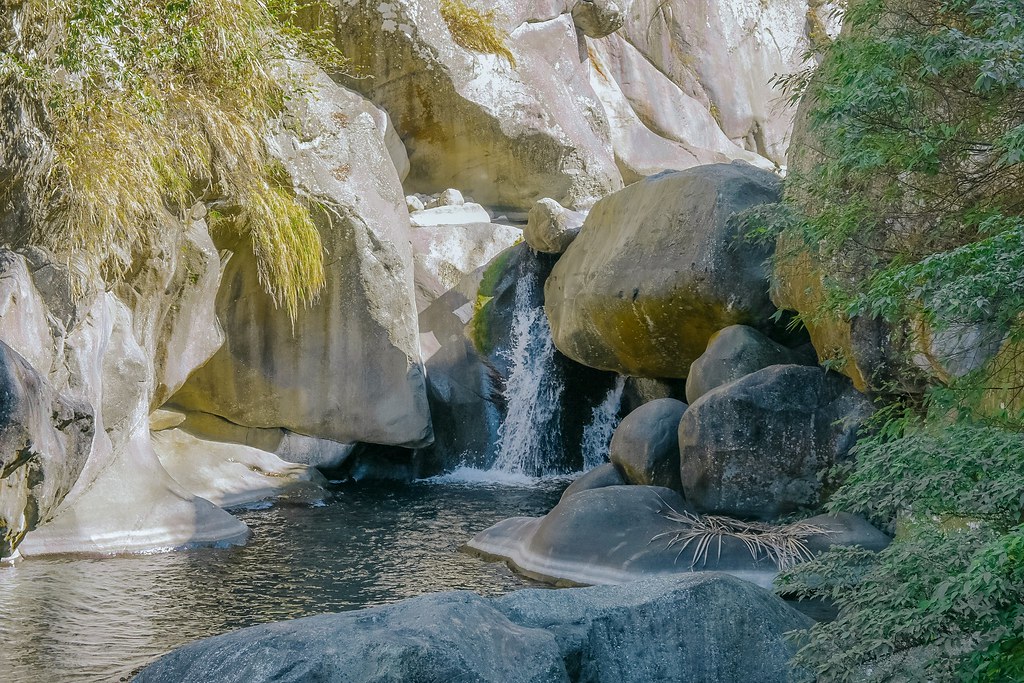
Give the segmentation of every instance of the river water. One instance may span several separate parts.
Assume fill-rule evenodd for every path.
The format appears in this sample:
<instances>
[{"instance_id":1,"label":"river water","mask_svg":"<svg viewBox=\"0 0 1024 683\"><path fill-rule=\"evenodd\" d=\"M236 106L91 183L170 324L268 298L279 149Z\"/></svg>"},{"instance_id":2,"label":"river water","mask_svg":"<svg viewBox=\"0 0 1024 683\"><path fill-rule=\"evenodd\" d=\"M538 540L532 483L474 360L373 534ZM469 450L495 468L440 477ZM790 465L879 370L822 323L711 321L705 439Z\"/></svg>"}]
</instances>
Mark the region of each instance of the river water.
<instances>
[{"instance_id":1,"label":"river water","mask_svg":"<svg viewBox=\"0 0 1024 683\"><path fill-rule=\"evenodd\" d=\"M430 592L465 588L489 596L534 584L511 573L503 564L485 562L457 550L472 535L509 516L545 514L554 504L568 480L543 480L527 485L526 478L517 486L439 481L390 486L336 486L334 499L322 507L275 507L234 511L255 533L247 547L227 549L202 549L150 555L96 559L33 559L0 569L0 677L5 682L117 681L163 653L195 639L259 623L383 604Z\"/></svg>"}]
</instances>

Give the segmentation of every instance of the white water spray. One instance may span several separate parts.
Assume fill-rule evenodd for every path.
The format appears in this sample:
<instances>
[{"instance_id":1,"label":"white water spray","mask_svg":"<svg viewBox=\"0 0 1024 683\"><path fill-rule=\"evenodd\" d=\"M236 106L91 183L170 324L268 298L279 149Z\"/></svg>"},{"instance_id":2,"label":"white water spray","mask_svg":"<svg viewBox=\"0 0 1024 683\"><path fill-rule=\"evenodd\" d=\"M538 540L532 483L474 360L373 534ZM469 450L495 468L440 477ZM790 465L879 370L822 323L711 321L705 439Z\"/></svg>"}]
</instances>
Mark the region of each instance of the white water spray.
<instances>
[{"instance_id":1,"label":"white water spray","mask_svg":"<svg viewBox=\"0 0 1024 683\"><path fill-rule=\"evenodd\" d=\"M507 409L505 421L498 427L497 455L492 469L511 474L534 477L552 474L550 463L558 461L558 447L561 430L559 406L561 395L564 389L561 373L557 372L555 350L549 325L542 306L534 306L536 285L531 277L525 275L517 284L511 342L505 357L511 365L504 393Z\"/></svg>"},{"instance_id":2,"label":"white water spray","mask_svg":"<svg viewBox=\"0 0 1024 683\"><path fill-rule=\"evenodd\" d=\"M584 427L583 436L583 470L588 471L608 461L610 443L615 429L620 422L618 415L625 384L625 377L620 375L601 403L593 409L591 422Z\"/></svg>"}]
</instances>

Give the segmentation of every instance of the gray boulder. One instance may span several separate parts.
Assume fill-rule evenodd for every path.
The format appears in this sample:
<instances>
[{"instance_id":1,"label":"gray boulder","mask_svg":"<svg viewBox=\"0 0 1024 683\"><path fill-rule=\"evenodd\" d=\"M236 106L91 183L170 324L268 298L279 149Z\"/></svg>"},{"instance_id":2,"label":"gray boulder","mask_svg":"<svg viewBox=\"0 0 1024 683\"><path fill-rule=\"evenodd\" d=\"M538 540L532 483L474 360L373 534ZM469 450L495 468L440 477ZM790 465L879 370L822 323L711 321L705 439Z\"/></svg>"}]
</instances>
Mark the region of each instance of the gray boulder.
<instances>
[{"instance_id":1,"label":"gray boulder","mask_svg":"<svg viewBox=\"0 0 1024 683\"><path fill-rule=\"evenodd\" d=\"M774 341L756 329L743 325L734 325L721 330L712 337L705 352L691 364L686 383L687 402L692 403L710 390L772 365L799 364L799 358L796 353Z\"/></svg>"},{"instance_id":2,"label":"gray boulder","mask_svg":"<svg viewBox=\"0 0 1024 683\"><path fill-rule=\"evenodd\" d=\"M820 504L826 494L818 475L847 457L861 423L872 411L871 401L854 389L849 379L815 366L774 365L708 392L690 406L679 424L680 470L683 491L687 500L703 512L767 519Z\"/></svg>"},{"instance_id":3,"label":"gray boulder","mask_svg":"<svg viewBox=\"0 0 1024 683\"><path fill-rule=\"evenodd\" d=\"M462 592L428 595L387 606L252 627L192 643L157 660L135 678L139 682L195 680L244 683L316 681L355 683L438 683L454 681L481 683L535 683L579 681L594 683L642 683L683 680L694 683L784 682L791 673L787 662L794 652L784 633L809 626L809 620L766 590L721 574L705 574L611 586L559 591L527 590L490 600Z\"/></svg>"},{"instance_id":4,"label":"gray boulder","mask_svg":"<svg viewBox=\"0 0 1024 683\"><path fill-rule=\"evenodd\" d=\"M565 208L553 199L546 198L538 201L529 211L527 224L523 234L530 247L540 252L556 254L562 254L577 236L584 222L585 214Z\"/></svg>"},{"instance_id":5,"label":"gray boulder","mask_svg":"<svg viewBox=\"0 0 1024 683\"><path fill-rule=\"evenodd\" d=\"M678 426L687 407L686 403L670 398L664 398L647 403L626 416L616 430L611 441L610 452L611 462L618 466L629 483L634 484L669 487L676 490L680 490Z\"/></svg>"},{"instance_id":6,"label":"gray boulder","mask_svg":"<svg viewBox=\"0 0 1024 683\"><path fill-rule=\"evenodd\" d=\"M621 486L627 484L618 468L613 463L605 463L576 478L563 493L560 500L564 500L571 496L583 491L612 486Z\"/></svg>"},{"instance_id":7,"label":"gray boulder","mask_svg":"<svg viewBox=\"0 0 1024 683\"><path fill-rule=\"evenodd\" d=\"M24 358L4 343L0 341L0 559L11 555L25 534L48 519L58 508L84 468L90 452L95 426L91 406L60 395Z\"/></svg>"},{"instance_id":8,"label":"gray boulder","mask_svg":"<svg viewBox=\"0 0 1024 683\"><path fill-rule=\"evenodd\" d=\"M152 663L135 678L138 683L193 680L248 683L362 682L385 683L446 683L450 681L471 681L483 683L568 683L556 638L543 629L518 627L479 596L464 592L452 592L407 600L394 605L337 614L328 614L249 628L192 643Z\"/></svg>"},{"instance_id":9,"label":"gray boulder","mask_svg":"<svg viewBox=\"0 0 1024 683\"><path fill-rule=\"evenodd\" d=\"M737 212L780 199L780 183L776 175L741 162L703 166L680 172L668 172L642 180L599 201L590 212L581 233L560 258L545 285L545 305L556 347L569 357L585 365L635 376L662 378L686 378L691 363L704 352L713 333L734 323L768 327L774 307L769 299L765 260L771 249L741 239L742 226L732 218Z\"/></svg>"},{"instance_id":10,"label":"gray boulder","mask_svg":"<svg viewBox=\"0 0 1024 683\"><path fill-rule=\"evenodd\" d=\"M773 683L793 680L789 661L795 650L784 634L790 631L810 627L810 620L769 592L750 583L719 573L698 573L666 579L640 581L624 585L570 590L521 590L496 600L495 605L515 623L532 628L543 627L556 635L570 680L591 683L642 683L680 681L691 683Z\"/></svg>"}]
</instances>

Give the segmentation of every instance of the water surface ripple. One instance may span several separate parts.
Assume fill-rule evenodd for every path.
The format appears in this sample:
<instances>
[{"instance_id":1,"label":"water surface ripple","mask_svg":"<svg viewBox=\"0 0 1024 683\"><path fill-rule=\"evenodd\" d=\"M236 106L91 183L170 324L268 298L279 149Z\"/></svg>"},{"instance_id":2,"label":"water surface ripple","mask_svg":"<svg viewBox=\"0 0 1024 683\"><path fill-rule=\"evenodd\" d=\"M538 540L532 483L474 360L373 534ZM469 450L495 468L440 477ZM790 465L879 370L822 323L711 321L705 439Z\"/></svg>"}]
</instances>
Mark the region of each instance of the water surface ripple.
<instances>
[{"instance_id":1,"label":"water surface ripple","mask_svg":"<svg viewBox=\"0 0 1024 683\"><path fill-rule=\"evenodd\" d=\"M477 532L508 516L544 514L555 502L566 482L544 481L530 488L427 483L382 487L340 487L334 500L324 507L287 507L235 511L255 532L247 547L228 549L203 549L150 555L97 559L33 559L0 569L0 678L8 682L117 681L163 653L192 640L259 623L383 604L430 592L464 588L486 595L500 594L530 584L500 564L488 563L459 552L457 548Z\"/></svg>"}]
</instances>

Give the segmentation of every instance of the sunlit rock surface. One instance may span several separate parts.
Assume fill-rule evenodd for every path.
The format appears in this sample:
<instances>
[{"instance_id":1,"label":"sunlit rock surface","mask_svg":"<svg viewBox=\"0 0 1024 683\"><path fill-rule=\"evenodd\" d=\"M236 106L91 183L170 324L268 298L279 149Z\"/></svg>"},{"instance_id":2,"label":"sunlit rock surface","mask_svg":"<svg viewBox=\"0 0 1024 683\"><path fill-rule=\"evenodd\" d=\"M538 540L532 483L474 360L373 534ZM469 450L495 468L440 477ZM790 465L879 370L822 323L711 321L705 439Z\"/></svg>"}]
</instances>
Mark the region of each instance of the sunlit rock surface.
<instances>
[{"instance_id":1,"label":"sunlit rock surface","mask_svg":"<svg viewBox=\"0 0 1024 683\"><path fill-rule=\"evenodd\" d=\"M24 255L6 253L0 281L5 293L0 339L14 349L21 350L48 384L65 398L90 408L95 426L84 467L69 458L63 480L49 482L67 493L40 508L39 527L27 535L18 549L24 556L70 552L113 553L148 551L200 544L244 541L248 534L246 526L204 499L198 498L175 482L160 465L150 443L149 414L176 389L193 368L211 356L222 339L211 307L220 278L221 261L201 218L184 225L166 215L152 259L112 291L98 291L98 276L79 297L72 297L69 273L37 249Z\"/></svg>"},{"instance_id":2,"label":"sunlit rock surface","mask_svg":"<svg viewBox=\"0 0 1024 683\"><path fill-rule=\"evenodd\" d=\"M154 662L134 679L140 682L199 679L212 682L281 683L315 680L354 683L386 680L417 681L479 681L483 683L565 683L583 680L598 683L649 683L653 681L690 681L712 683L781 683L790 680L789 660L794 650L784 633L809 626L810 620L764 589L722 574L703 574L634 583L630 585L557 591L527 590L490 600L466 592L444 593L416 598L388 606L258 626L192 643Z\"/></svg>"},{"instance_id":3,"label":"sunlit rock surface","mask_svg":"<svg viewBox=\"0 0 1024 683\"><path fill-rule=\"evenodd\" d=\"M703 353L711 336L724 327L738 322L768 328L774 307L769 299L766 260L771 248L742 240L743 228L733 217L736 212L780 199L780 180L773 174L741 162L705 166L649 178L601 200L590 212L581 232L558 261L545 285L545 306L557 348L571 358L588 366L632 375L659 378L686 378L691 362Z\"/></svg>"},{"instance_id":4,"label":"sunlit rock surface","mask_svg":"<svg viewBox=\"0 0 1024 683\"><path fill-rule=\"evenodd\" d=\"M312 503L323 499L327 493L320 487L327 481L314 469L305 465L285 462L274 454L245 445L203 440L180 429L170 429L152 435L153 446L162 466L186 490L221 507L231 507L283 496L294 502Z\"/></svg>"},{"instance_id":5,"label":"sunlit rock surface","mask_svg":"<svg viewBox=\"0 0 1024 683\"><path fill-rule=\"evenodd\" d=\"M326 286L317 303L299 312L294 324L263 290L249 243L223 244L234 251L216 299L218 315L226 331L225 344L211 360L192 376L173 401L184 409L218 415L238 425L283 429L340 443L363 442L415 446L431 441L424 377L418 343L409 219L402 188L383 139L380 111L360 96L334 84L325 74L307 72L309 92L287 100L287 115L292 124L270 141L271 152L288 170L300 195L314 201L313 213L326 251ZM292 62L293 69L309 68Z\"/></svg>"}]
</instances>

